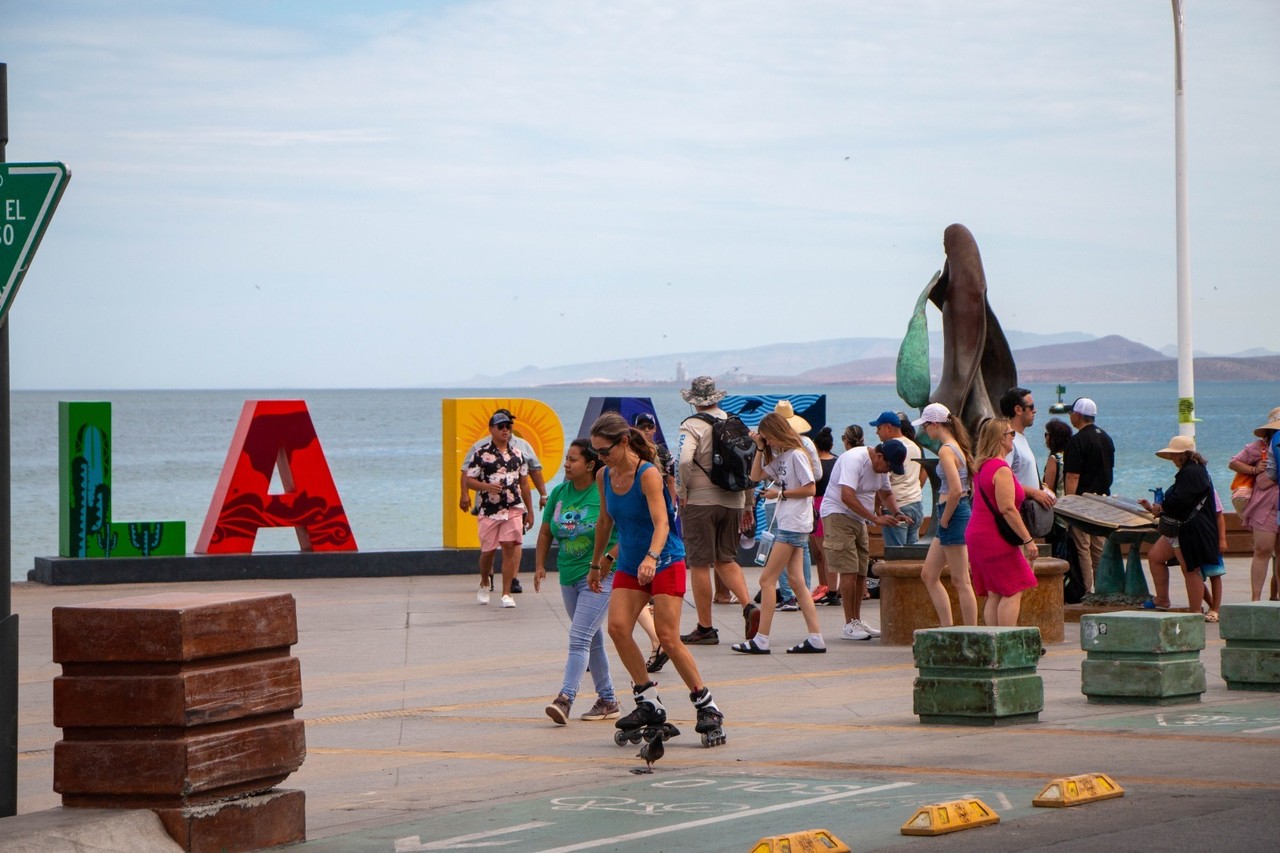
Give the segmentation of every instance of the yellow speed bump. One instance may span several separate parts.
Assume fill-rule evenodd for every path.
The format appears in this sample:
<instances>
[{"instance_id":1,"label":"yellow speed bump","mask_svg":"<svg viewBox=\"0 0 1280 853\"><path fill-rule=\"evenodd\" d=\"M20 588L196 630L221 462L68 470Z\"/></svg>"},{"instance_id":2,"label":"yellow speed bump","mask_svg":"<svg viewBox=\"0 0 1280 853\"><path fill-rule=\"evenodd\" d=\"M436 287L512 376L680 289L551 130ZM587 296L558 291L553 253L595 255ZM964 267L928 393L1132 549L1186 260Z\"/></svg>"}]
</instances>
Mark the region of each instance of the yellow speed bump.
<instances>
[{"instance_id":1,"label":"yellow speed bump","mask_svg":"<svg viewBox=\"0 0 1280 853\"><path fill-rule=\"evenodd\" d=\"M850 848L826 829L814 829L794 833L763 838L751 849L751 853L809 853L819 851L823 853L851 853Z\"/></svg>"},{"instance_id":2,"label":"yellow speed bump","mask_svg":"<svg viewBox=\"0 0 1280 853\"><path fill-rule=\"evenodd\" d=\"M1101 800L1124 797L1124 790L1108 775L1100 773L1093 773L1055 779L1050 782L1038 796L1033 799L1033 806L1060 808L1078 805Z\"/></svg>"},{"instance_id":3,"label":"yellow speed bump","mask_svg":"<svg viewBox=\"0 0 1280 853\"><path fill-rule=\"evenodd\" d=\"M920 807L913 817L901 827L901 835L933 836L999 823L999 816L979 798L966 799L928 805Z\"/></svg>"}]
</instances>

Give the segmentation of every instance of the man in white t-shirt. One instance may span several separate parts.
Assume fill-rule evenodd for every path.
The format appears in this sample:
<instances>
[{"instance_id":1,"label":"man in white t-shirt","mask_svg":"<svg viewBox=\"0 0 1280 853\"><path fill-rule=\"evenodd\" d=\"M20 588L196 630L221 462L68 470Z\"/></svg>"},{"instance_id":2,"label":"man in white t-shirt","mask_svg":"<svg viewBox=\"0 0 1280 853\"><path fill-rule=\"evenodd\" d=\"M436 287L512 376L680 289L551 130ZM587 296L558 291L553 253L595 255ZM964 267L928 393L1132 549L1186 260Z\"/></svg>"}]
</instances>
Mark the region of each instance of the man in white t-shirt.
<instances>
[{"instance_id":1,"label":"man in white t-shirt","mask_svg":"<svg viewBox=\"0 0 1280 853\"><path fill-rule=\"evenodd\" d=\"M869 539L866 526L870 522L886 528L907 519L899 511L890 486L889 473L903 474L907 450L902 443L896 440L882 443L875 448L855 447L838 456L831 474L821 507L824 530L824 547L827 553L829 570L840 573L840 590L846 623L841 637L852 640L867 640L880 636L880 631L859 619L869 564ZM892 514L877 514L877 501Z\"/></svg>"},{"instance_id":2,"label":"man in white t-shirt","mask_svg":"<svg viewBox=\"0 0 1280 853\"><path fill-rule=\"evenodd\" d=\"M923 517L923 495L922 486L928 475L920 462L923 457L921 448L914 442L904 436L898 414L892 411L885 411L869 424L874 427L881 442L896 440L903 444L907 452L903 474L890 473L889 478L891 489L900 512L910 520L905 524L901 523L883 528L883 537L885 546L898 546L916 544Z\"/></svg>"},{"instance_id":3,"label":"man in white t-shirt","mask_svg":"<svg viewBox=\"0 0 1280 853\"><path fill-rule=\"evenodd\" d=\"M1052 508L1057 499L1053 492L1042 488L1043 484L1035 455L1025 435L1026 429L1034 424L1036 409L1031 391L1015 386L1004 393L998 402L1002 415L1010 420L1011 426L1015 431L1013 449L1006 459L1027 497L1048 508Z\"/></svg>"}]
</instances>

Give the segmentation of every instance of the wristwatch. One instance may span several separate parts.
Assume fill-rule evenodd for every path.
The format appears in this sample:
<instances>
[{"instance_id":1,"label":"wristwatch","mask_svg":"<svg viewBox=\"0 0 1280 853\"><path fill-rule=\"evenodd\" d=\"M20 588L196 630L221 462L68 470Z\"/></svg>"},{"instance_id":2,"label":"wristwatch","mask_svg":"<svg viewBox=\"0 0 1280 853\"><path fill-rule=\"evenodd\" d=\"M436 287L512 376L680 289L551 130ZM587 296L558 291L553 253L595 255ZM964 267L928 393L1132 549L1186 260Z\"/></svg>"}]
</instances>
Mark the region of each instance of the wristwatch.
<instances>
[{"instance_id":1,"label":"wristwatch","mask_svg":"<svg viewBox=\"0 0 1280 853\"><path fill-rule=\"evenodd\" d=\"M660 554L656 553L651 550L646 551L646 555L656 561L660 560Z\"/></svg>"}]
</instances>

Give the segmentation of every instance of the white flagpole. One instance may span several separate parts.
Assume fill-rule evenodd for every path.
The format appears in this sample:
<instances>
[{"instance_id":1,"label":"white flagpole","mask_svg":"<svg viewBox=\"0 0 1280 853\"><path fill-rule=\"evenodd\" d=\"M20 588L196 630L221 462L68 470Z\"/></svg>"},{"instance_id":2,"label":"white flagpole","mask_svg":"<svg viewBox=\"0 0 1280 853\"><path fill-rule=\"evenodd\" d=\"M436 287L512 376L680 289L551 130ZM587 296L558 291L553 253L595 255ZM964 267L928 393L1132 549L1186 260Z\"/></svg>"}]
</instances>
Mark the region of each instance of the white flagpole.
<instances>
[{"instance_id":1,"label":"white flagpole","mask_svg":"<svg viewBox=\"0 0 1280 853\"><path fill-rule=\"evenodd\" d=\"M1189 235L1183 70L1183 29L1182 0L1172 0L1175 42L1175 140L1176 208L1177 301L1178 399L1178 430L1180 435L1195 436L1194 390L1194 375L1191 312L1191 284L1189 250Z\"/></svg>"}]
</instances>

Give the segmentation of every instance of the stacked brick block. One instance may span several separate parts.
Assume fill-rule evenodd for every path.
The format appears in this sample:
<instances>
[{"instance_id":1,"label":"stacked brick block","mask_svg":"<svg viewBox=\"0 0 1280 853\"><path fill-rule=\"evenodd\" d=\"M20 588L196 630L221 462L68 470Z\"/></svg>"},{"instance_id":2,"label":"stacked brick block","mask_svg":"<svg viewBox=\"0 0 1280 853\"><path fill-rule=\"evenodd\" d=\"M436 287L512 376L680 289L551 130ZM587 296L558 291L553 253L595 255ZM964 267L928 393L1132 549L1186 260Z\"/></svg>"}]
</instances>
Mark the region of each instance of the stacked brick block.
<instances>
[{"instance_id":1,"label":"stacked brick block","mask_svg":"<svg viewBox=\"0 0 1280 853\"><path fill-rule=\"evenodd\" d=\"M176 592L53 609L54 659L64 670L54 682L54 723L63 729L63 739L54 746L54 787L67 807L154 809L174 839L189 851L247 850L305 840L304 793L277 788L305 759L304 723L293 716L302 703L300 665L289 649L297 642L296 605L289 594L238 594Z\"/></svg>"}]
</instances>

